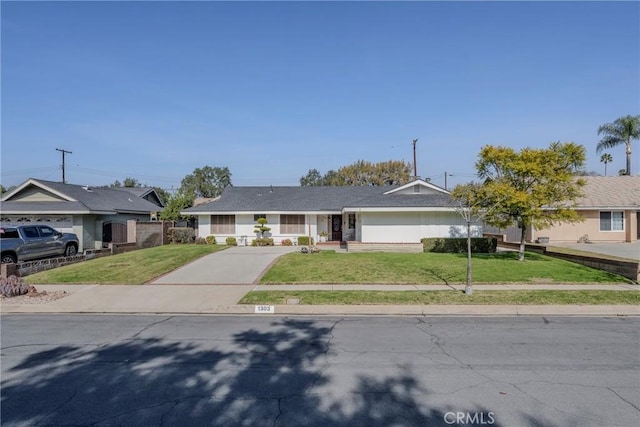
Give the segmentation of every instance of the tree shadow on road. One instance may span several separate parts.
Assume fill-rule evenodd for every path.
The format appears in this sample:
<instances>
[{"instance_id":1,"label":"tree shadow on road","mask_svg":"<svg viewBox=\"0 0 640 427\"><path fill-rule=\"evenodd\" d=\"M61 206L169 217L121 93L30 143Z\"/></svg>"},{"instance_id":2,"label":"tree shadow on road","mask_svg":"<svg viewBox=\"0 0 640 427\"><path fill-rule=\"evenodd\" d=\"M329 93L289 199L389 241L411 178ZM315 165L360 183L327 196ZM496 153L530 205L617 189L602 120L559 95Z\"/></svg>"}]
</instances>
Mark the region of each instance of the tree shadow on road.
<instances>
[{"instance_id":1,"label":"tree shadow on road","mask_svg":"<svg viewBox=\"0 0 640 427\"><path fill-rule=\"evenodd\" d=\"M2 382L2 425L114 425L137 426L171 425L270 426L335 426L382 426L451 425L444 422L445 408L430 408L428 404L429 389L409 367L400 367L392 374L377 372L352 376L346 380L328 374L330 362L336 351L331 344L336 324L296 319L278 319L260 329L250 329L236 333L230 341L212 340L193 340L187 343L157 337L135 338L140 335L111 344L93 347L61 346L29 354L15 366L7 370ZM483 408L473 408L479 412L489 412Z\"/></svg>"}]
</instances>

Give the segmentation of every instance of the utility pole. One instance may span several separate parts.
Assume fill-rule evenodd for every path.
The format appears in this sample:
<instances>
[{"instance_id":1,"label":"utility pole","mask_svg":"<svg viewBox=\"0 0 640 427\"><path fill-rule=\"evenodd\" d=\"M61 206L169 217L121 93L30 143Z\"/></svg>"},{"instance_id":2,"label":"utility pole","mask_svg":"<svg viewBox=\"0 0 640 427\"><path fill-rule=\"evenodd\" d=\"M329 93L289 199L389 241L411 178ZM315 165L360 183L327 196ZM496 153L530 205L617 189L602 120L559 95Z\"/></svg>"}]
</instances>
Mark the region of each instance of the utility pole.
<instances>
[{"instance_id":1,"label":"utility pole","mask_svg":"<svg viewBox=\"0 0 640 427\"><path fill-rule=\"evenodd\" d=\"M446 171L445 170L444 177L444 189L448 191L447 180L448 175Z\"/></svg>"},{"instance_id":2,"label":"utility pole","mask_svg":"<svg viewBox=\"0 0 640 427\"><path fill-rule=\"evenodd\" d=\"M65 172L65 154L73 154L71 153L73 152L62 149L60 149L56 148L56 151L60 151L62 154L62 183L66 183Z\"/></svg>"},{"instance_id":3,"label":"utility pole","mask_svg":"<svg viewBox=\"0 0 640 427\"><path fill-rule=\"evenodd\" d=\"M418 139L413 139L413 156L414 174L414 179L418 179L417 169L416 156L416 145L418 141Z\"/></svg>"}]
</instances>

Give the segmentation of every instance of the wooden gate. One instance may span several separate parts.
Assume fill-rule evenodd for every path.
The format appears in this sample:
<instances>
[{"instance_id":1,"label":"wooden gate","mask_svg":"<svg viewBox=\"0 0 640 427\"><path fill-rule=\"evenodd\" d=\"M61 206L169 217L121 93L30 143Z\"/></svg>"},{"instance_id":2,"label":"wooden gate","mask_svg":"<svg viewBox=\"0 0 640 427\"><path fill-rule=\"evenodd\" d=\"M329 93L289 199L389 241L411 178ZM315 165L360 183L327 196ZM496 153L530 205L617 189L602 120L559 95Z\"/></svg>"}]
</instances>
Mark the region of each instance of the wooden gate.
<instances>
[{"instance_id":1,"label":"wooden gate","mask_svg":"<svg viewBox=\"0 0 640 427\"><path fill-rule=\"evenodd\" d=\"M127 243L127 226L126 224L110 222L103 223L103 234L102 239L103 243Z\"/></svg>"}]
</instances>

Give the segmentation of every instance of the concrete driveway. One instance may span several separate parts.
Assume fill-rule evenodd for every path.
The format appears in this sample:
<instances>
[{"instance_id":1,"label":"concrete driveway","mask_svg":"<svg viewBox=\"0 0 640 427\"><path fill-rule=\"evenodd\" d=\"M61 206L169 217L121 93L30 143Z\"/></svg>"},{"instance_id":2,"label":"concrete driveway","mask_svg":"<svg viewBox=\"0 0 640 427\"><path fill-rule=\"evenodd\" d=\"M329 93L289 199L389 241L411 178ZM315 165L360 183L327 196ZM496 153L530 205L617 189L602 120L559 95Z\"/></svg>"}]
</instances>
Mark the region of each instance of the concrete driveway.
<instances>
[{"instance_id":1,"label":"concrete driveway","mask_svg":"<svg viewBox=\"0 0 640 427\"><path fill-rule=\"evenodd\" d=\"M640 259L640 241L629 243L581 243L559 244L553 244L553 246L560 246L582 251L631 259L636 261Z\"/></svg>"},{"instance_id":2,"label":"concrete driveway","mask_svg":"<svg viewBox=\"0 0 640 427\"><path fill-rule=\"evenodd\" d=\"M279 257L287 253L296 251L298 247L277 246L279 247L234 247L208 255L173 271L155 280L151 284L255 284L267 268Z\"/></svg>"}]
</instances>

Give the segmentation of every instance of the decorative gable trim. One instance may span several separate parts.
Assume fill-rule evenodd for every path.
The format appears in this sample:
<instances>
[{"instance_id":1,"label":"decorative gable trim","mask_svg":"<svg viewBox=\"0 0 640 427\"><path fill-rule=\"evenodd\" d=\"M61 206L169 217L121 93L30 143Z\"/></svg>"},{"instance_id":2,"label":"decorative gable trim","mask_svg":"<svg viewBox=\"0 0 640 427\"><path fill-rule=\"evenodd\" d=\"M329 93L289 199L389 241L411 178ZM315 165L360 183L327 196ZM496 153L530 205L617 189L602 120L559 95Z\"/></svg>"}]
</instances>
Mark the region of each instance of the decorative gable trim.
<instances>
[{"instance_id":1,"label":"decorative gable trim","mask_svg":"<svg viewBox=\"0 0 640 427\"><path fill-rule=\"evenodd\" d=\"M413 193L418 194L422 193L419 189L424 188L433 191L445 194L450 194L450 192L442 188L420 179L411 182L397 188L391 190L384 193L383 194L387 195L397 193L405 193L405 190L409 189L414 188Z\"/></svg>"},{"instance_id":2,"label":"decorative gable trim","mask_svg":"<svg viewBox=\"0 0 640 427\"><path fill-rule=\"evenodd\" d=\"M34 186L46 191L67 201L72 202L77 202L77 200L65 194L55 190L40 182L34 179L30 178L22 184L6 194L1 200L4 201L10 201L13 197L21 192L30 186Z\"/></svg>"}]
</instances>

